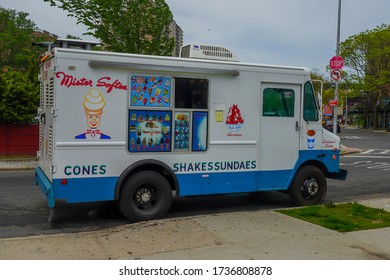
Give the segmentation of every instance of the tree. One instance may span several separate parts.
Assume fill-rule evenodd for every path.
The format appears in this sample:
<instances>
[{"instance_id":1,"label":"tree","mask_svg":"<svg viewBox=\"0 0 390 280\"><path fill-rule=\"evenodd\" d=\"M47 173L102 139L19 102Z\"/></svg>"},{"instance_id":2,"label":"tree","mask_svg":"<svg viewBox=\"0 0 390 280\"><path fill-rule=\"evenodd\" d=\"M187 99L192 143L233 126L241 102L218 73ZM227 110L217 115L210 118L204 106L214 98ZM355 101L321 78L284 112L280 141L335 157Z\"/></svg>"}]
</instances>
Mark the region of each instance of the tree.
<instances>
[{"instance_id":1,"label":"tree","mask_svg":"<svg viewBox=\"0 0 390 280\"><path fill-rule=\"evenodd\" d=\"M51 5L60 8L68 12L68 15L76 18L78 23L84 24L90 30L85 34L95 36L93 37L100 39L106 50L131 53L170 56L174 46L174 40L169 35L169 26L173 19L172 13L164 0L57 0L43 0Z\"/></svg>"},{"instance_id":2,"label":"tree","mask_svg":"<svg viewBox=\"0 0 390 280\"><path fill-rule=\"evenodd\" d=\"M35 26L34 22L28 19L28 13L22 12L17 12L14 10L10 10L0 7L0 67L9 66L25 70L30 62L31 57L33 53L31 45L32 41L32 36Z\"/></svg>"},{"instance_id":3,"label":"tree","mask_svg":"<svg viewBox=\"0 0 390 280\"><path fill-rule=\"evenodd\" d=\"M39 99L39 84L31 80L29 71L25 73L15 70L10 67L3 69L3 73L0 74L0 123L28 123L32 122L37 111Z\"/></svg>"},{"instance_id":4,"label":"tree","mask_svg":"<svg viewBox=\"0 0 390 280\"><path fill-rule=\"evenodd\" d=\"M38 72L38 57L43 51L32 46L32 42L37 41L47 40L44 35L37 35L33 32L36 27L35 23L28 18L28 13L5 9L0 6L0 123L28 123L32 121L39 104L39 84L37 80Z\"/></svg>"},{"instance_id":5,"label":"tree","mask_svg":"<svg viewBox=\"0 0 390 280\"><path fill-rule=\"evenodd\" d=\"M340 47L341 53L345 60L345 64L351 69L350 77L355 90L361 92L367 96L367 103L368 109L374 113L374 118L373 125L376 130L378 126L377 118L379 105L383 97L389 97L390 87L390 25L383 24L372 30L368 30L357 35L349 37L346 41L342 42Z\"/></svg>"}]
</instances>

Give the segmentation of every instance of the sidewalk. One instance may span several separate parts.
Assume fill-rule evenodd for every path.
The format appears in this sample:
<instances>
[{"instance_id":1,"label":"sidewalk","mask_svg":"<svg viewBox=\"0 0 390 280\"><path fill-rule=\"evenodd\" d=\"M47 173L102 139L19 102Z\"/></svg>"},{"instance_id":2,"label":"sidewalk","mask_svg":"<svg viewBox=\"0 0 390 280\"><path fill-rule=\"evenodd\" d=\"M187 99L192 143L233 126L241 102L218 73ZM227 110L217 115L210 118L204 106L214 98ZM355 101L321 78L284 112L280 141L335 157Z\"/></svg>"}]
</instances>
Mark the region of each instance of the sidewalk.
<instances>
[{"instance_id":1,"label":"sidewalk","mask_svg":"<svg viewBox=\"0 0 390 280\"><path fill-rule=\"evenodd\" d=\"M38 161L37 159L32 157L30 158L22 158L18 157L12 158L1 158L0 156L0 171L7 171L26 170L35 169L38 165Z\"/></svg>"},{"instance_id":2,"label":"sidewalk","mask_svg":"<svg viewBox=\"0 0 390 280\"><path fill-rule=\"evenodd\" d=\"M99 231L73 234L62 234L17 238L0 239L0 260L43 260L47 259L76 260L138 259L153 260L209 260L213 259L228 260L248 260L252 259L287 260L390 260L390 228L379 229L345 233L340 233L281 214L271 210L253 211L205 215L182 218L165 219L124 225ZM390 211L390 199L378 199L358 202L373 207L379 207Z\"/></svg>"}]
</instances>

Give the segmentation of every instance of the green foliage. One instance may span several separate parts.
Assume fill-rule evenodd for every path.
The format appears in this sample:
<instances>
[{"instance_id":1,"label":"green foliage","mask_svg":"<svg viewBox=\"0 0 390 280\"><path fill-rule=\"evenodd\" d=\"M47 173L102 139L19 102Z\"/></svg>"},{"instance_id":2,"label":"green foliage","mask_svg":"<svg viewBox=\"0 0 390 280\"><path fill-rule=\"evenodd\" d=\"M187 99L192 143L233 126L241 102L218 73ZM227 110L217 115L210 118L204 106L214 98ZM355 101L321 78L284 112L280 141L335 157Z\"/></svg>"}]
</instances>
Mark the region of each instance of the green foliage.
<instances>
[{"instance_id":1,"label":"green foliage","mask_svg":"<svg viewBox=\"0 0 390 280\"><path fill-rule=\"evenodd\" d=\"M2 73L0 75L0 123L31 123L33 120L36 113L39 102L39 84L36 82L32 82L29 71L24 73L23 72L14 70L11 68L4 68Z\"/></svg>"},{"instance_id":2,"label":"green foliage","mask_svg":"<svg viewBox=\"0 0 390 280\"><path fill-rule=\"evenodd\" d=\"M372 208L356 203L348 203L346 204L337 204L323 205L309 206L295 209L279 210L278 212L300 219L334 230L341 232L345 232L361 230L373 229L377 228L390 227L390 213L382 209Z\"/></svg>"},{"instance_id":3,"label":"green foliage","mask_svg":"<svg viewBox=\"0 0 390 280\"><path fill-rule=\"evenodd\" d=\"M377 128L376 117L378 106L383 97L390 97L390 25L384 24L371 30L364 31L359 34L349 37L346 41L342 42L340 47L342 56L344 57L346 65L350 68L351 71L348 76L355 91L366 93L369 109L374 112L374 127Z\"/></svg>"},{"instance_id":4,"label":"green foliage","mask_svg":"<svg viewBox=\"0 0 390 280\"><path fill-rule=\"evenodd\" d=\"M345 60L346 65L353 71L350 76L352 80L356 81L360 89L367 92L371 92L380 91L383 86L390 83L390 31L390 25L384 24L374 29L365 31L350 37L345 41L341 43L341 53ZM376 77L376 81L372 80Z\"/></svg>"},{"instance_id":5,"label":"green foliage","mask_svg":"<svg viewBox=\"0 0 390 280\"><path fill-rule=\"evenodd\" d=\"M39 86L37 81L38 71L38 55L42 52L32 46L32 41L46 40L46 38L38 38L34 33L35 26L34 22L28 19L28 13L5 9L0 6L0 123L28 123L32 122L38 106L39 92Z\"/></svg>"},{"instance_id":6,"label":"green foliage","mask_svg":"<svg viewBox=\"0 0 390 280\"><path fill-rule=\"evenodd\" d=\"M81 23L87 26L89 31L86 33L100 39L106 50L120 52L167 56L171 55L174 45L174 41L169 35L169 26L173 19L172 13L164 0L157 0L153 1L145 0L43 0L66 11L72 16L76 18L78 23Z\"/></svg>"},{"instance_id":7,"label":"green foliage","mask_svg":"<svg viewBox=\"0 0 390 280\"><path fill-rule=\"evenodd\" d=\"M29 58L32 53L32 48L31 46L32 40L31 36L33 33L35 25L32 21L28 19L28 13L22 12L17 12L14 10L10 10L0 7L0 67L11 66L20 69L27 69L29 62Z\"/></svg>"}]
</instances>

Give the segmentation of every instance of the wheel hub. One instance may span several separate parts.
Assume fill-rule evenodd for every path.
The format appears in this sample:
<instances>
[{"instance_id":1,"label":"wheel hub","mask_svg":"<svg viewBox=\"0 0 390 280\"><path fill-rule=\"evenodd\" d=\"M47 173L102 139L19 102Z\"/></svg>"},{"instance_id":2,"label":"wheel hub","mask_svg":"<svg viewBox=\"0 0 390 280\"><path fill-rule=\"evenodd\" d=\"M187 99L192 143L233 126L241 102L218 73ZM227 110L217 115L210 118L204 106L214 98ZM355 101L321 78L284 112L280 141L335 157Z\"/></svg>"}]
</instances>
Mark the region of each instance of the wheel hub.
<instances>
[{"instance_id":1,"label":"wheel hub","mask_svg":"<svg viewBox=\"0 0 390 280\"><path fill-rule=\"evenodd\" d=\"M312 179L308 181L305 185L306 192L311 196L315 196L318 192L319 190L319 186L317 182L318 181L316 181Z\"/></svg>"},{"instance_id":2,"label":"wheel hub","mask_svg":"<svg viewBox=\"0 0 390 280\"><path fill-rule=\"evenodd\" d=\"M146 204L151 201L152 195L152 194L150 190L148 189L141 189L137 192L136 197L137 201L142 204Z\"/></svg>"}]
</instances>

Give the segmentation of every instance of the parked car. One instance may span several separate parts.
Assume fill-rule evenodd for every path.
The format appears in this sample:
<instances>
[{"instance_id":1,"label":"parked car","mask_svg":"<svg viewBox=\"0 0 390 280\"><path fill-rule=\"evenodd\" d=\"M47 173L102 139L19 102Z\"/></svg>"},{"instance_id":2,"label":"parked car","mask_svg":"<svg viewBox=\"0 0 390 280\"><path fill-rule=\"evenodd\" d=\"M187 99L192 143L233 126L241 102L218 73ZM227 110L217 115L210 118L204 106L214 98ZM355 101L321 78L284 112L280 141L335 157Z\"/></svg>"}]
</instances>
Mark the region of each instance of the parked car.
<instances>
[{"instance_id":1,"label":"parked car","mask_svg":"<svg viewBox=\"0 0 390 280\"><path fill-rule=\"evenodd\" d=\"M326 129L331 132L333 132L333 128L334 124L332 121L326 121L324 127ZM341 133L341 128L339 124L337 122L337 133Z\"/></svg>"}]
</instances>

